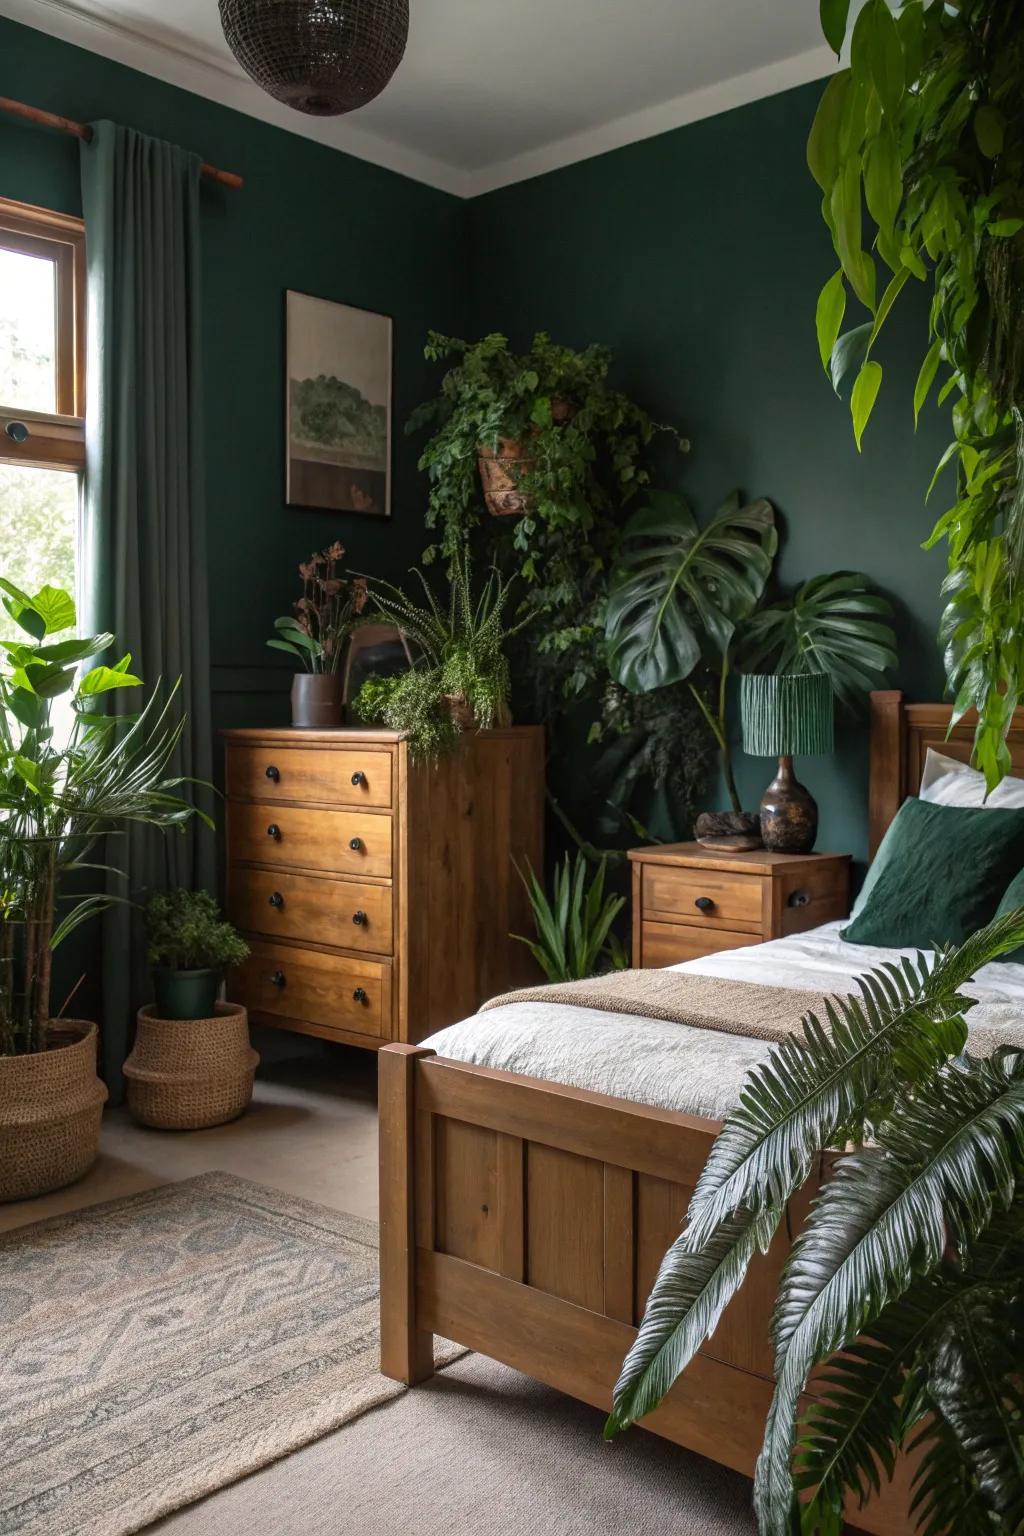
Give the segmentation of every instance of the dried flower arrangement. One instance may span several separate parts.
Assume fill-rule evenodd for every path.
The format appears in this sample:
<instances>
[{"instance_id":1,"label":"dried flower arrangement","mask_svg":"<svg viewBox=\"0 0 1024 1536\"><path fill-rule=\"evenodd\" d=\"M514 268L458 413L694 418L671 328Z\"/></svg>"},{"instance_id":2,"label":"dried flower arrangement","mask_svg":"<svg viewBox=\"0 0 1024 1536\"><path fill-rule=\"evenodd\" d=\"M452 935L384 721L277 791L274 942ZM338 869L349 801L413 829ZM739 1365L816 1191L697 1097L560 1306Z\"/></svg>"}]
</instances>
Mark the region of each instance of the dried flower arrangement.
<instances>
[{"instance_id":1,"label":"dried flower arrangement","mask_svg":"<svg viewBox=\"0 0 1024 1536\"><path fill-rule=\"evenodd\" d=\"M279 617L274 623L275 635L266 644L299 659L305 671L317 674L335 674L340 671L346 645L357 617L362 613L368 598L367 582L364 577L340 575L340 570L346 551L340 541L336 541L298 566L304 593L294 604L294 616Z\"/></svg>"}]
</instances>

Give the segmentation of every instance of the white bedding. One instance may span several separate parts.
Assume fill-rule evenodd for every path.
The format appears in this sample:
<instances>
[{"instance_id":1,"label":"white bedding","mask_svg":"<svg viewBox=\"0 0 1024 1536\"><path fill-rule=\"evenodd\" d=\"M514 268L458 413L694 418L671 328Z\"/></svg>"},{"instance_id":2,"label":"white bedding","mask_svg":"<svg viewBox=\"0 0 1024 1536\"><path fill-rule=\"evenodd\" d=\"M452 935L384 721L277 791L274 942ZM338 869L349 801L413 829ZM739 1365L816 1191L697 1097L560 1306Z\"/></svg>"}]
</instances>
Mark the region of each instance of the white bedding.
<instances>
[{"instance_id":1,"label":"white bedding","mask_svg":"<svg viewBox=\"0 0 1024 1536\"><path fill-rule=\"evenodd\" d=\"M550 1003L518 1003L491 1010L444 1029L423 1042L443 1056L691 1114L720 1118L734 1105L748 1069L772 1048L761 1042L670 1023ZM845 922L834 922L802 935L720 952L676 966L673 970L812 991L842 993L855 990L855 977L881 963L915 953L845 943L838 935ZM968 1025L994 1028L1024 1046L1024 964L1002 963L985 966L965 991L980 1001L968 1016Z\"/></svg>"}]
</instances>

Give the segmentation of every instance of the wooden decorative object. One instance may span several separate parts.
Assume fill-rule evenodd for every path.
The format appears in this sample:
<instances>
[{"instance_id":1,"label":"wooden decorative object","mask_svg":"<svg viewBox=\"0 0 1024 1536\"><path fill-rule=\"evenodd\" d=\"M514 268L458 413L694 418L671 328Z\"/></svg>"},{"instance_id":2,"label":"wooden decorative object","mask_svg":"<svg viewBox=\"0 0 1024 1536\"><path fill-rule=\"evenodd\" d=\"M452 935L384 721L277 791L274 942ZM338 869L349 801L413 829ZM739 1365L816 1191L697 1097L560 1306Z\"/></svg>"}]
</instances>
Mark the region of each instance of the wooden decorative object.
<instances>
[{"instance_id":1,"label":"wooden decorative object","mask_svg":"<svg viewBox=\"0 0 1024 1536\"><path fill-rule=\"evenodd\" d=\"M528 951L509 934L529 931L529 904L512 862L543 867L543 732L533 726L465 734L456 752L435 765L413 764L402 734L382 729L329 731L235 730L226 734L228 914L250 941L251 957L232 974L232 995L247 1006L253 1022L376 1049L392 1040L413 1041L474 1012L484 999L536 979Z\"/></svg>"},{"instance_id":2,"label":"wooden decorative object","mask_svg":"<svg viewBox=\"0 0 1024 1536\"><path fill-rule=\"evenodd\" d=\"M759 849L744 853L709 849L697 843L649 846L629 852L633 873L633 966L646 968L667 966L724 949L736 948L804 931L849 913L850 856L818 853L794 857Z\"/></svg>"}]
</instances>

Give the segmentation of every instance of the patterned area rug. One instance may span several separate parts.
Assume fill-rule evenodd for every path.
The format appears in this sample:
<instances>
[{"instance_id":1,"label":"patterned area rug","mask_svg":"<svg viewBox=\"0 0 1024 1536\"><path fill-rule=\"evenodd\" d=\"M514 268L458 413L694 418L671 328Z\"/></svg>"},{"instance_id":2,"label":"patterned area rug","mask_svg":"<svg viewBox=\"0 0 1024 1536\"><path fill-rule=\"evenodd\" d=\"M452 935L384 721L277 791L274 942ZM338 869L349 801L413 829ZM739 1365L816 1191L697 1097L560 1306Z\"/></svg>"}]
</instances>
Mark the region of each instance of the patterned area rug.
<instances>
[{"instance_id":1,"label":"patterned area rug","mask_svg":"<svg viewBox=\"0 0 1024 1536\"><path fill-rule=\"evenodd\" d=\"M9 1536L123 1536L328 1432L404 1390L379 1374L376 1226L218 1172L18 1229L0 1242L0 1530ZM449 1346L443 1359L462 1352Z\"/></svg>"}]
</instances>

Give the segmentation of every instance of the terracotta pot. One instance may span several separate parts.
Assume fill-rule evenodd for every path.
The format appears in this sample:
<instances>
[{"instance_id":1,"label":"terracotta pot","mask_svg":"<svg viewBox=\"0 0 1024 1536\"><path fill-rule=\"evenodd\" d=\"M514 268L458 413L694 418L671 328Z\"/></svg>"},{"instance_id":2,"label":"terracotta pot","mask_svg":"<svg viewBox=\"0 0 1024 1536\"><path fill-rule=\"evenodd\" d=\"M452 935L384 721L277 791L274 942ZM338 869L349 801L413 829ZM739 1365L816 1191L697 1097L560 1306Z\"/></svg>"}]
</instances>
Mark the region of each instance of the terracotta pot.
<instances>
[{"instance_id":1,"label":"terracotta pot","mask_svg":"<svg viewBox=\"0 0 1024 1536\"><path fill-rule=\"evenodd\" d=\"M459 732L468 732L476 729L476 720L472 707L462 693L444 695L445 702L452 722Z\"/></svg>"},{"instance_id":2,"label":"terracotta pot","mask_svg":"<svg viewBox=\"0 0 1024 1536\"><path fill-rule=\"evenodd\" d=\"M343 677L342 672L332 673L299 673L294 676L291 693L292 727L306 729L331 729L339 726L342 719Z\"/></svg>"},{"instance_id":3,"label":"terracotta pot","mask_svg":"<svg viewBox=\"0 0 1024 1536\"><path fill-rule=\"evenodd\" d=\"M496 449L478 446L478 464L486 504L491 514L497 516L522 516L531 510L535 499L521 489L521 477L533 469L532 444L528 439L500 439ZM571 421L577 412L573 401L556 397L552 402L552 419L558 426Z\"/></svg>"},{"instance_id":4,"label":"terracotta pot","mask_svg":"<svg viewBox=\"0 0 1024 1536\"><path fill-rule=\"evenodd\" d=\"M243 1114L251 1102L254 1074L260 1058L250 1045L247 1012L241 1004L217 1003L212 1016L200 1019L161 1019L150 1006L139 1009L135 1045L124 1066L128 1107L135 1119L144 1125L158 1129L193 1130L223 1124Z\"/></svg>"},{"instance_id":5,"label":"terracotta pot","mask_svg":"<svg viewBox=\"0 0 1024 1536\"><path fill-rule=\"evenodd\" d=\"M61 1188L82 1177L96 1161L103 1106L108 1096L106 1086L96 1077L97 1028L92 1022L64 1019L50 1023L48 1050L22 1056L0 1056L0 1201L30 1198Z\"/></svg>"}]
</instances>

